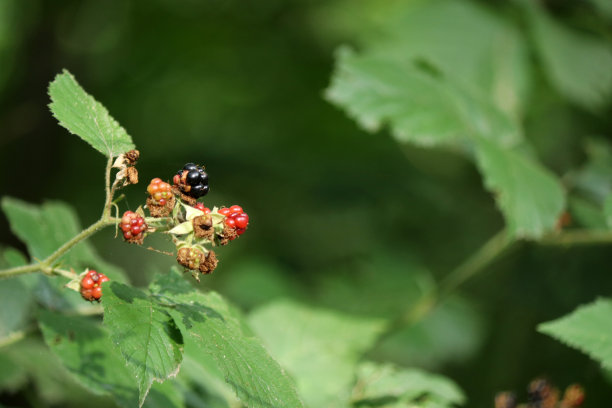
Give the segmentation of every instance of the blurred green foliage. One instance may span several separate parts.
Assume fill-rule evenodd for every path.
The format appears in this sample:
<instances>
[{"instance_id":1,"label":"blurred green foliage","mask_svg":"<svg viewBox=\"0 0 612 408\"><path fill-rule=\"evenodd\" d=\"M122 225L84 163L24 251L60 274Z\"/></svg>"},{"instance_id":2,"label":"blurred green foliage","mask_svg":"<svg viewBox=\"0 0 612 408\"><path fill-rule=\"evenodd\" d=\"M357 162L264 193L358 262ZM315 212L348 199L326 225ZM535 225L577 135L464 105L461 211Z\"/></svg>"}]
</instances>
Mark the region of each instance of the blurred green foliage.
<instances>
[{"instance_id":1,"label":"blurred green foliage","mask_svg":"<svg viewBox=\"0 0 612 408\"><path fill-rule=\"evenodd\" d=\"M309 305L373 319L391 317L403 310L504 225L504 221L471 160L456 153L471 150L463 143L434 150L397 143L389 131L369 135L323 98L334 68L335 49L344 44L401 62L417 59L419 71L453 82L478 95L486 94L510 119L508 144L551 169L563 185L575 226L607 228L602 205L612 189L611 157L612 15L607 1L548 0L537 7L528 1L450 2L351 0L289 1L180 0L36 1L0 0L0 192L40 205L44 199L64 200L74 206L83 226L95 221L102 211L104 158L58 126L48 111L47 83L63 68L68 68L126 129L141 152L139 166L141 184L126 189L124 205L133 210L144 202L145 182L156 176L168 180L186 161L205 164L212 183L207 205L241 204L251 217L248 235L219 251L220 267L200 285L215 288L261 320L288 297ZM586 387L589 406L601 406L611 399L610 383L596 362L535 331L537 324L560 317L600 295L609 295L611 254L607 247L551 248L525 243L514 249L422 322L397 334L369 353L368 358L430 369L451 377L463 390L470 406L492 406L493 394L502 389L522 390L531 378L545 373L561 386L578 381ZM0 361L0 377L15 385L0 396L0 403L30 405L91 402L75 383L50 378L26 379L14 360ZM122 243L109 228L95 236L83 252L123 267L132 283L143 285L175 263L171 257ZM11 346L11 353L41 356L43 367L58 365L36 342ZM188 402L199 407L198 383L178 377ZM24 248L10 232L5 218L0 218L2 244ZM147 244L165 251L172 248L164 239L153 238ZM196 374L203 363L188 356L185 364ZM444 97L424 107L435 111ZM221 385L216 394L228 393ZM90 403L105 406L105 400Z\"/></svg>"}]
</instances>

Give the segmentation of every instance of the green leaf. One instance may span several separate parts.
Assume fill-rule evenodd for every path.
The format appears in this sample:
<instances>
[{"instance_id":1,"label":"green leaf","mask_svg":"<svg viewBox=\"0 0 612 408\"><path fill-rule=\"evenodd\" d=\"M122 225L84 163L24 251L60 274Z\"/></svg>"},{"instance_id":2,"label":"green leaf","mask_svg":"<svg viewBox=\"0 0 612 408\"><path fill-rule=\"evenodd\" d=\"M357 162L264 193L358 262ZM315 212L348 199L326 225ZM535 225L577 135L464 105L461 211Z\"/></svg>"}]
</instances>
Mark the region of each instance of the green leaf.
<instances>
[{"instance_id":1,"label":"green leaf","mask_svg":"<svg viewBox=\"0 0 612 408\"><path fill-rule=\"evenodd\" d=\"M595 4L598 8L602 14L606 15L608 18L612 18L612 3L608 0L591 0L591 2Z\"/></svg>"},{"instance_id":2,"label":"green leaf","mask_svg":"<svg viewBox=\"0 0 612 408\"><path fill-rule=\"evenodd\" d=\"M569 174L569 184L581 194L585 196L599 205L603 205L604 200L612 193L612 147L607 140L594 139L587 139L584 146L587 156L587 160L585 164L578 169Z\"/></svg>"},{"instance_id":3,"label":"green leaf","mask_svg":"<svg viewBox=\"0 0 612 408\"><path fill-rule=\"evenodd\" d=\"M46 343L58 357L62 363L74 376L77 381L92 392L99 395L106 394L111 395L119 405L127 408L135 406L138 401L138 390L135 380L119 355L115 351L107 331L92 320L84 317L68 316L42 310L39 315L39 324Z\"/></svg>"},{"instance_id":4,"label":"green leaf","mask_svg":"<svg viewBox=\"0 0 612 408\"><path fill-rule=\"evenodd\" d=\"M578 307L574 312L555 320L549 322L543 323L538 326L538 331L547 334L564 343L580 350L599 362L606 368L612 368L612 326L610 323L612 320L612 299L599 299L592 303Z\"/></svg>"},{"instance_id":5,"label":"green leaf","mask_svg":"<svg viewBox=\"0 0 612 408\"><path fill-rule=\"evenodd\" d=\"M26 244L31 257L41 260L50 255L61 246L80 232L82 228L75 212L72 207L65 203L53 201L39 205L35 205L10 197L4 197L1 202L2 208L8 219L12 232ZM105 274L112 280L126 282L126 277L122 270L102 259L88 241L82 241L59 259L71 267L95 269Z\"/></svg>"},{"instance_id":6,"label":"green leaf","mask_svg":"<svg viewBox=\"0 0 612 408\"><path fill-rule=\"evenodd\" d=\"M511 117L519 118L522 114L527 97L529 86L529 65L527 47L519 29L509 22L476 3L451 0L432 0L399 5L387 16L376 34L371 36L365 41L368 51L377 55L406 61L410 60L431 69L454 83L461 84L479 93L490 100L493 104Z\"/></svg>"},{"instance_id":7,"label":"green leaf","mask_svg":"<svg viewBox=\"0 0 612 408\"><path fill-rule=\"evenodd\" d=\"M123 128L109 114L105 107L84 91L72 75L65 69L61 74L58 74L49 86L49 94L52 101L49 106L53 114L58 120L60 124L70 132L80 137L94 148L109 158L117 156L134 148L131 138Z\"/></svg>"},{"instance_id":8,"label":"green leaf","mask_svg":"<svg viewBox=\"0 0 612 408\"><path fill-rule=\"evenodd\" d=\"M431 76L395 60L379 58L373 50L358 56L344 48L338 55L337 69L327 94L328 99L342 106L369 131L379 130L383 123L388 123L395 138L401 142L408 142L424 145L459 145L475 154L478 166L485 180L485 185L495 193L511 236L537 238L553 228L564 206L564 193L558 180L540 165L507 148L520 140L520 128L491 103L464 90L450 82Z\"/></svg>"},{"instance_id":9,"label":"green leaf","mask_svg":"<svg viewBox=\"0 0 612 408\"><path fill-rule=\"evenodd\" d=\"M302 406L292 381L268 354L259 341L248 332L235 310L220 296L213 292L205 294L187 290L186 286L180 284L175 286L172 282L183 278L174 268L167 277L163 277L152 284L153 295L167 303L168 311L175 319L184 334L186 343L190 346L195 345L198 349L212 357L228 383L232 386L238 397L248 406L254 408L298 408Z\"/></svg>"},{"instance_id":10,"label":"green leaf","mask_svg":"<svg viewBox=\"0 0 612 408\"><path fill-rule=\"evenodd\" d=\"M483 175L486 187L495 194L497 203L505 217L508 233L514 237L538 238L545 232L553 228L565 205L565 196L561 185L554 175L540 165L513 151L503 149L488 140L480 139L476 153L478 166Z\"/></svg>"},{"instance_id":11,"label":"green leaf","mask_svg":"<svg viewBox=\"0 0 612 408\"><path fill-rule=\"evenodd\" d=\"M485 332L482 319L473 306L461 297L454 296L438 306L425 318L407 327L388 337L377 349L376 353L380 358L394 361L403 365L413 365L432 369L436 369L450 363L461 363L473 356L479 351Z\"/></svg>"},{"instance_id":12,"label":"green leaf","mask_svg":"<svg viewBox=\"0 0 612 408\"><path fill-rule=\"evenodd\" d=\"M612 195L608 196L604 202L604 213L607 225L610 228L612 228Z\"/></svg>"},{"instance_id":13,"label":"green leaf","mask_svg":"<svg viewBox=\"0 0 612 408\"><path fill-rule=\"evenodd\" d=\"M16 374L22 381L25 377L34 387L29 388L30 393L34 394L35 398L47 402L42 406L65 406L87 402L93 406L97 406L100 398L94 396L73 380L73 376L62 366L57 358L45 344L39 339L30 337L2 349L2 354L19 367L21 372ZM70 400L70 404L65 403Z\"/></svg>"},{"instance_id":14,"label":"green leaf","mask_svg":"<svg viewBox=\"0 0 612 408\"><path fill-rule=\"evenodd\" d=\"M569 99L589 109L597 109L609 102L612 91L612 50L603 39L572 30L557 22L537 6L533 1L523 1L527 10L537 49L549 78L558 91Z\"/></svg>"},{"instance_id":15,"label":"green leaf","mask_svg":"<svg viewBox=\"0 0 612 408\"><path fill-rule=\"evenodd\" d=\"M176 376L182 358L183 338L173 318L160 306L140 290L115 282L103 285L104 324L108 328L114 345L121 353L132 373L136 377L139 390L139 407L143 404L153 381L162 382L168 378Z\"/></svg>"},{"instance_id":16,"label":"green leaf","mask_svg":"<svg viewBox=\"0 0 612 408\"><path fill-rule=\"evenodd\" d=\"M10 278L0 280L0 299L2 299L2 307L0 309L0 340L25 327L34 303L33 295L27 284L27 278L23 276L17 276ZM27 264L21 253L13 248L0 251L0 264L7 264L10 268Z\"/></svg>"},{"instance_id":17,"label":"green leaf","mask_svg":"<svg viewBox=\"0 0 612 408\"><path fill-rule=\"evenodd\" d=\"M569 209L572 219L572 224L579 225L590 229L599 230L603 230L608 229L606 217L600 206L598 206L587 200L577 197L570 197L568 204Z\"/></svg>"},{"instance_id":18,"label":"green leaf","mask_svg":"<svg viewBox=\"0 0 612 408\"><path fill-rule=\"evenodd\" d=\"M412 408L433 406L441 408L446 407L450 408L454 406L465 402L465 396L459 387L452 381L442 376L433 374L417 369L401 369L389 364L378 364L370 362L365 362L359 365L357 373L357 383L354 391L353 398L356 402L367 400L396 400L409 403Z\"/></svg>"},{"instance_id":19,"label":"green leaf","mask_svg":"<svg viewBox=\"0 0 612 408\"><path fill-rule=\"evenodd\" d=\"M323 309L312 309L289 300L279 300L257 309L249 317L249 322L254 331L261 337L272 354L296 379L299 390L307 406L320 408L349 406L350 389L358 359L374 342L384 326L384 320L360 318Z\"/></svg>"},{"instance_id":20,"label":"green leaf","mask_svg":"<svg viewBox=\"0 0 612 408\"><path fill-rule=\"evenodd\" d=\"M389 124L393 135L399 142L409 142L424 146L449 145L465 145L475 133L496 139L505 144L513 144L521 139L521 131L506 115L491 104L474 95L461 91L449 82L445 82L422 71L415 65L367 53L359 56L347 48L341 48L337 54L336 70L326 94L327 99L340 106L365 129L369 131L377 131L385 124Z\"/></svg>"}]
</instances>

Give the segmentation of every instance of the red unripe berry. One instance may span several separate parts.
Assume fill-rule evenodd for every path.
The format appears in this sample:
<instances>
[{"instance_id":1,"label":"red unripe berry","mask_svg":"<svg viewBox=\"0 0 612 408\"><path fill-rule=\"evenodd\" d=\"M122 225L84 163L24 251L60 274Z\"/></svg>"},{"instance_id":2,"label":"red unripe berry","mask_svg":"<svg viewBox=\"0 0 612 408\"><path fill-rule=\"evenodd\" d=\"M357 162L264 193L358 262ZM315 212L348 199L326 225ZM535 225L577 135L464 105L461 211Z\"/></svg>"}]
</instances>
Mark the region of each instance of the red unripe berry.
<instances>
[{"instance_id":1,"label":"red unripe berry","mask_svg":"<svg viewBox=\"0 0 612 408\"><path fill-rule=\"evenodd\" d=\"M235 225L237 228L244 229L247 227L249 220L249 216L245 213L240 213L233 217L235 221Z\"/></svg>"},{"instance_id":2,"label":"red unripe berry","mask_svg":"<svg viewBox=\"0 0 612 408\"><path fill-rule=\"evenodd\" d=\"M229 214L230 216L230 209L225 207L218 210L218 213L227 217Z\"/></svg>"},{"instance_id":3,"label":"red unripe berry","mask_svg":"<svg viewBox=\"0 0 612 408\"><path fill-rule=\"evenodd\" d=\"M94 299L98 300L101 298L102 294L101 287L95 287L91 290L91 294Z\"/></svg>"},{"instance_id":4,"label":"red unripe berry","mask_svg":"<svg viewBox=\"0 0 612 408\"><path fill-rule=\"evenodd\" d=\"M224 221L225 225L231 228L235 228L236 224L234 218L230 217L226 217Z\"/></svg>"},{"instance_id":5,"label":"red unripe berry","mask_svg":"<svg viewBox=\"0 0 612 408\"><path fill-rule=\"evenodd\" d=\"M85 289L89 289L93 288L94 284L94 282L91 277L87 276L85 276L81 282L81 288Z\"/></svg>"},{"instance_id":6,"label":"red unripe berry","mask_svg":"<svg viewBox=\"0 0 612 408\"><path fill-rule=\"evenodd\" d=\"M134 240L139 241L142 237L142 233L147 230L147 226L143 217L131 211L126 211L122 218L120 227L123 232L124 239L129 240Z\"/></svg>"},{"instance_id":7,"label":"red unripe berry","mask_svg":"<svg viewBox=\"0 0 612 408\"><path fill-rule=\"evenodd\" d=\"M234 214L241 213L243 212L242 207L238 205L232 205L229 209L230 214Z\"/></svg>"},{"instance_id":8,"label":"red unripe berry","mask_svg":"<svg viewBox=\"0 0 612 408\"><path fill-rule=\"evenodd\" d=\"M105 274L98 273L94 270L89 270L85 276L82 279L80 284L81 288L81 294L84 299L91 301L100 299L102 295L101 284L104 282L109 281L109 279Z\"/></svg>"}]
</instances>

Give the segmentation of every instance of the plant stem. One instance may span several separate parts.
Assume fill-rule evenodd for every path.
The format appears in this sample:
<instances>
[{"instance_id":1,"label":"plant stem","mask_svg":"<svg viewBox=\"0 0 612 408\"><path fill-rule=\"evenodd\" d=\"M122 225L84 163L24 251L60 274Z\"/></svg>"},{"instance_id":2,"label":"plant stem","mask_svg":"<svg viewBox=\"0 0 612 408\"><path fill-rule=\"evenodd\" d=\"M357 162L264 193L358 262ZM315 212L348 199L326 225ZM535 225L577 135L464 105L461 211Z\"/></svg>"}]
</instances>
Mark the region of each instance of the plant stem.
<instances>
[{"instance_id":1,"label":"plant stem","mask_svg":"<svg viewBox=\"0 0 612 408\"><path fill-rule=\"evenodd\" d=\"M423 318L459 287L468 280L482 271L517 241L509 238L506 231L502 230L487 241L481 248L452 271L442 280L438 287L427 292L415 303L411 305L399 316L388 324L377 341L378 345L392 334L403 328L419 321Z\"/></svg>"},{"instance_id":2,"label":"plant stem","mask_svg":"<svg viewBox=\"0 0 612 408\"><path fill-rule=\"evenodd\" d=\"M104 207L102 216L101 218L103 219L110 216L110 212L113 196L113 192L111 189L111 181L110 183L113 158L109 156L107 163L105 171L105 192L106 194Z\"/></svg>"},{"instance_id":3,"label":"plant stem","mask_svg":"<svg viewBox=\"0 0 612 408\"><path fill-rule=\"evenodd\" d=\"M0 270L0 278L7 278L13 276L41 271L46 273L69 277L69 272L60 270L53 267L53 263L75 246L77 244L95 233L99 230L107 226L115 224L118 220L117 218L107 217L109 218L102 218L84 230L65 243L45 259L38 263Z\"/></svg>"},{"instance_id":4,"label":"plant stem","mask_svg":"<svg viewBox=\"0 0 612 408\"><path fill-rule=\"evenodd\" d=\"M612 230L598 230L576 229L570 229L557 234L548 235L542 238L538 243L539 244L547 246L562 246L585 245L595 245L608 244L612 243Z\"/></svg>"}]
</instances>

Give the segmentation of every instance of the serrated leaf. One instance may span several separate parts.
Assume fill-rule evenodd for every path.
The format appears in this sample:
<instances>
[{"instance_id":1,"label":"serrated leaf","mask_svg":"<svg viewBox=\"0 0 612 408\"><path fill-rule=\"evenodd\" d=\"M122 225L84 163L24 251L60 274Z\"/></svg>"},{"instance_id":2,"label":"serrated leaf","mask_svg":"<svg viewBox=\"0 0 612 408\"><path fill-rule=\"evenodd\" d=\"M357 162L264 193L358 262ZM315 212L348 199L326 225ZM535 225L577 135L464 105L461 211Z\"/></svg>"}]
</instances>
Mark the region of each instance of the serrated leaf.
<instances>
[{"instance_id":1,"label":"serrated leaf","mask_svg":"<svg viewBox=\"0 0 612 408\"><path fill-rule=\"evenodd\" d=\"M114 349L108 333L102 326L87 318L75 316L67 316L52 312L42 310L39 315L39 324L46 343L58 357L66 368L74 375L78 382L94 393L100 395L107 394L112 396L119 405L127 408L135 406L138 401L138 390L135 380L119 355Z\"/></svg>"},{"instance_id":2,"label":"serrated leaf","mask_svg":"<svg viewBox=\"0 0 612 408\"><path fill-rule=\"evenodd\" d=\"M418 369L402 369L389 364L379 364L371 362L363 362L357 370L357 383L355 387L353 398L357 401L368 400L395 400L411 404L406 406L423 407L434 406L442 408L446 407L450 408L465 402L465 396L459 387L450 379Z\"/></svg>"},{"instance_id":3,"label":"serrated leaf","mask_svg":"<svg viewBox=\"0 0 612 408\"><path fill-rule=\"evenodd\" d=\"M541 332L553 337L561 342L578 349L587 354L592 358L598 361L606 368L612 368L612 326L610 323L612 320L612 299L599 299L594 302L586 305L581 306L571 313L558 319L548 322L540 324L537 329Z\"/></svg>"},{"instance_id":4,"label":"serrated leaf","mask_svg":"<svg viewBox=\"0 0 612 408\"><path fill-rule=\"evenodd\" d=\"M173 318L161 307L140 290L115 282L103 284L104 325L108 328L114 345L121 353L132 373L136 377L139 390L139 407L143 404L153 381L162 382L170 377L177 375L182 358L183 338Z\"/></svg>"},{"instance_id":5,"label":"serrated leaf","mask_svg":"<svg viewBox=\"0 0 612 408\"><path fill-rule=\"evenodd\" d=\"M194 345L204 353L211 355L218 367L239 398L250 408L298 408L303 406L296 392L292 381L269 355L258 340L250 335L234 310L217 293L182 292L168 290L171 286L156 281L151 287L155 296L168 303L168 311L176 320L185 336L186 343ZM174 279L180 276L175 269L169 273L175 275Z\"/></svg>"},{"instance_id":6,"label":"serrated leaf","mask_svg":"<svg viewBox=\"0 0 612 408\"><path fill-rule=\"evenodd\" d=\"M498 108L512 117L520 118L526 101L529 87L529 65L527 48L520 30L508 21L472 1L435 0L399 5L384 20L384 25L377 30L377 34L367 38L365 42L369 52L395 59L410 60L418 64L425 65L445 78L473 89L485 96Z\"/></svg>"},{"instance_id":7,"label":"serrated leaf","mask_svg":"<svg viewBox=\"0 0 612 408\"><path fill-rule=\"evenodd\" d=\"M513 144L521 139L520 129L507 117L492 105L466 92L462 92L450 83L444 82L423 72L411 64L367 53L358 56L349 48L341 48L337 54L336 70L326 94L328 100L342 107L367 131L377 131L385 124L389 124L392 135L400 142L408 142L425 146L448 145L464 145L474 133L493 138L504 144Z\"/></svg>"},{"instance_id":8,"label":"serrated leaf","mask_svg":"<svg viewBox=\"0 0 612 408\"><path fill-rule=\"evenodd\" d=\"M424 74L417 69L392 59L382 59L373 51L366 51L360 57L345 49L339 53L336 72L327 94L328 98L343 107L368 130L377 130L385 123L389 123L391 132L398 141L427 145L457 145L476 157L477 163L488 188L498 194L498 203L506 221L510 234L516 237L536 238L553 229L564 206L564 193L558 180L540 165L513 151L508 148L520 140L520 131L516 124L489 102L478 98L448 81Z\"/></svg>"},{"instance_id":9,"label":"serrated leaf","mask_svg":"<svg viewBox=\"0 0 612 408\"><path fill-rule=\"evenodd\" d=\"M513 151L503 149L488 140L479 139L476 152L478 167L483 175L486 188L493 192L506 221L508 233L514 237L537 238L553 228L565 206L565 195L560 183L556 177L540 165Z\"/></svg>"},{"instance_id":10,"label":"serrated leaf","mask_svg":"<svg viewBox=\"0 0 612 408\"><path fill-rule=\"evenodd\" d=\"M601 38L585 34L569 29L553 19L535 3L530 1L524 1L527 10L537 49L549 78L558 91L571 100L589 109L596 109L608 103L612 94L612 48Z\"/></svg>"},{"instance_id":11,"label":"serrated leaf","mask_svg":"<svg viewBox=\"0 0 612 408\"><path fill-rule=\"evenodd\" d=\"M307 406L320 408L349 406L350 389L358 359L373 343L384 326L384 321L380 319L359 318L325 309L312 309L289 300L280 300L257 309L249 316L249 323L253 329L262 339L272 354L296 379L299 390Z\"/></svg>"},{"instance_id":12,"label":"serrated leaf","mask_svg":"<svg viewBox=\"0 0 612 408\"><path fill-rule=\"evenodd\" d=\"M49 106L53 114L58 120L60 124L70 132L80 137L94 148L109 158L117 156L134 148L131 138L115 119L111 117L106 108L83 90L69 71L63 70L62 74L58 74L49 86L49 94L52 101Z\"/></svg>"}]
</instances>

